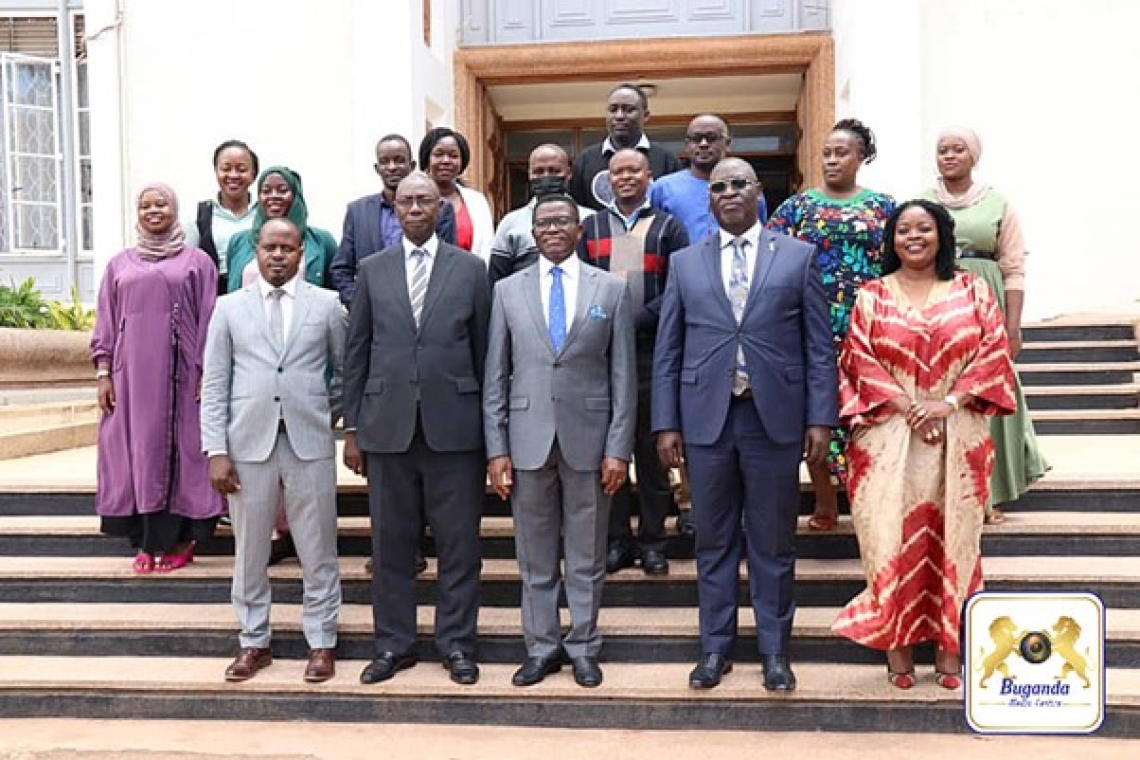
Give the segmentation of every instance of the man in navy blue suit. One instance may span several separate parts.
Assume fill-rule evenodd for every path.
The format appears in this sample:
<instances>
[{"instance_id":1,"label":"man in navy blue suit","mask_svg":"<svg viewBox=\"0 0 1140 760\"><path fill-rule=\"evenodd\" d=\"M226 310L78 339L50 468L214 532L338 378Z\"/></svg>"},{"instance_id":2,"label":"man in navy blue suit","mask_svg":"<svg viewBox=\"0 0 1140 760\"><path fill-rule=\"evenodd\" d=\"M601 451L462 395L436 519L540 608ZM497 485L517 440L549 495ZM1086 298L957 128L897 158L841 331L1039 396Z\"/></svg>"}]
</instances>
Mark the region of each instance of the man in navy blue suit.
<instances>
[{"instance_id":1,"label":"man in navy blue suit","mask_svg":"<svg viewBox=\"0 0 1140 760\"><path fill-rule=\"evenodd\" d=\"M837 374L826 300L812 245L762 229L756 212L759 183L749 163L730 157L717 164L710 177L709 200L720 229L702 241L673 254L661 310L654 362L652 428L658 435L658 452L666 467L688 466L695 520L702 655L689 677L691 688L713 688L730 669L737 630L737 599L743 528L765 688L790 692L796 684L787 653L794 612L794 572L800 460L821 461L827 450L829 429L837 423Z\"/></svg>"}]
</instances>

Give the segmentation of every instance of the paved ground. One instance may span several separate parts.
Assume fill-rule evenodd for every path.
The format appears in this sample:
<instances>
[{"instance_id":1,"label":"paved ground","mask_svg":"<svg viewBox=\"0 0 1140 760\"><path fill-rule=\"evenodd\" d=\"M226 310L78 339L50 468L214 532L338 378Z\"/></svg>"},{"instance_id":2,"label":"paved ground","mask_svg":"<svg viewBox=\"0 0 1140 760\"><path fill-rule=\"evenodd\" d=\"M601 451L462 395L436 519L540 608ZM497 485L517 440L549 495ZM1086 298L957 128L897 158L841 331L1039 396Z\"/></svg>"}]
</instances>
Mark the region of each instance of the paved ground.
<instances>
[{"instance_id":1,"label":"paved ground","mask_svg":"<svg viewBox=\"0 0 1140 760\"><path fill-rule=\"evenodd\" d=\"M739 760L756 757L779 758L801 756L839 760L945 760L1029 757L1038 760L1116 760L1140 755L1140 741L1110 740L1093 737L995 737L883 734L600 731L409 725L129 721L0 720L0 760L295 760L505 760L541 758L545 760L625 760L652 757L662 760Z\"/></svg>"}]
</instances>

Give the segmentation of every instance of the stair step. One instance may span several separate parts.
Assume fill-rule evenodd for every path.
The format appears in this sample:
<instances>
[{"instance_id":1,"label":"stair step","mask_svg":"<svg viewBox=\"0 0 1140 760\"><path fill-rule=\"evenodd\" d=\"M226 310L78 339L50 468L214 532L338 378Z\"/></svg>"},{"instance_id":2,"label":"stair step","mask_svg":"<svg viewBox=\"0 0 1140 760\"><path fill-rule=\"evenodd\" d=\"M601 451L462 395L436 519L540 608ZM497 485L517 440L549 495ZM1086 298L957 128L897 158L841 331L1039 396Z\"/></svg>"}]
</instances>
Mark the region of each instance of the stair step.
<instances>
[{"instance_id":1,"label":"stair step","mask_svg":"<svg viewBox=\"0 0 1140 760\"><path fill-rule=\"evenodd\" d=\"M1140 315L1123 315L1118 317L1095 317L1091 318L1067 316L1055 319L1025 323L1021 326L1024 341L1041 342L1112 340L1136 340L1137 323L1140 322Z\"/></svg>"},{"instance_id":2,"label":"stair step","mask_svg":"<svg viewBox=\"0 0 1140 760\"><path fill-rule=\"evenodd\" d=\"M1043 410L1066 409L1135 409L1140 407L1140 384L1128 383L1119 385L1028 386L1023 387L1028 407L1034 415Z\"/></svg>"},{"instance_id":3,"label":"stair step","mask_svg":"<svg viewBox=\"0 0 1140 760\"><path fill-rule=\"evenodd\" d=\"M1096 434L1129 435L1140 434L1140 407L1129 409L1058 409L1034 410L1031 414L1036 430L1043 434L1064 434L1083 435Z\"/></svg>"},{"instance_id":4,"label":"stair step","mask_svg":"<svg viewBox=\"0 0 1140 760\"><path fill-rule=\"evenodd\" d=\"M1077 362L1098 362L1129 361L1137 358L1138 348L1136 340L1132 339L1109 340L1037 341L1024 343L1016 361L1022 363Z\"/></svg>"},{"instance_id":5,"label":"stair step","mask_svg":"<svg viewBox=\"0 0 1140 760\"><path fill-rule=\"evenodd\" d=\"M364 686L357 681L365 660L339 661L336 677L325 685L303 684L301 661L278 660L245 684L225 684L221 678L229 658L146 658L144 669L137 658L0 657L0 710L6 717L177 718L225 717L231 719L385 722L649 729L747 729L790 730L955 732L965 730L960 693L938 688L926 671L915 688L904 692L888 684L881 665L802 663L795 667L799 683L796 692L769 694L762 689L757 665L741 665L715 689L701 693L687 688L690 663L643 664L603 663L605 682L595 690L576 687L567 668L526 690L510 685L514 664L485 664L477 686L459 686L450 681L443 667L421 664L380 685ZM1109 713L1102 735L1135 735L1140 723L1140 670L1109 669L1106 674L1106 701Z\"/></svg>"},{"instance_id":6,"label":"stair step","mask_svg":"<svg viewBox=\"0 0 1140 760\"><path fill-rule=\"evenodd\" d=\"M1089 385L1094 384L1105 385L1134 383L1140 370L1140 361L1118 361L1116 362L1028 363L1018 363L1016 367L1023 385L1063 385L1070 384Z\"/></svg>"}]
</instances>

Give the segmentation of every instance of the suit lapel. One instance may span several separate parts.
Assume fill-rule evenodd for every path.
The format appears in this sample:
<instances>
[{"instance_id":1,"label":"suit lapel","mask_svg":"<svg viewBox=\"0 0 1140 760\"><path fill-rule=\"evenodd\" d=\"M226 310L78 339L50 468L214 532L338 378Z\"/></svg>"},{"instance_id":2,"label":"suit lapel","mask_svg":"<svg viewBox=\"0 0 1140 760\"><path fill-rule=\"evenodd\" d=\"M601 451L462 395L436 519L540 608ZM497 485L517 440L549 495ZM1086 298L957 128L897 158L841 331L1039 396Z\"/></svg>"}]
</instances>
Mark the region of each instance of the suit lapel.
<instances>
[{"instance_id":1,"label":"suit lapel","mask_svg":"<svg viewBox=\"0 0 1140 760\"><path fill-rule=\"evenodd\" d=\"M707 239L706 246L702 259L709 282L710 289L714 299L721 307L729 319L735 322L736 320L732 310L732 306L725 289L721 269L721 258L722 254L719 231Z\"/></svg>"},{"instance_id":2,"label":"suit lapel","mask_svg":"<svg viewBox=\"0 0 1140 760\"><path fill-rule=\"evenodd\" d=\"M748 296L744 310L745 314L753 307L764 284L771 270L776 254L777 240L774 234L762 228L758 241L758 248Z\"/></svg>"},{"instance_id":3,"label":"suit lapel","mask_svg":"<svg viewBox=\"0 0 1140 760\"><path fill-rule=\"evenodd\" d=\"M271 332L262 297L260 287L256 281L242 291L245 302L245 307L253 324L257 325L264 338L265 345L272 347L275 353L280 356L282 348L277 342Z\"/></svg>"},{"instance_id":4,"label":"suit lapel","mask_svg":"<svg viewBox=\"0 0 1140 760\"><path fill-rule=\"evenodd\" d=\"M548 324L543 310L541 296L542 279L540 273L541 267L537 265L524 269L520 276L523 278L520 286L535 325L536 330L553 356L554 354L553 348L550 342Z\"/></svg>"},{"instance_id":5,"label":"suit lapel","mask_svg":"<svg viewBox=\"0 0 1140 760\"><path fill-rule=\"evenodd\" d=\"M308 316L312 303L310 287L312 287L308 282L301 280L297 284L294 300L292 316L285 347L281 354L282 359L288 355L299 335L301 328Z\"/></svg>"},{"instance_id":6,"label":"suit lapel","mask_svg":"<svg viewBox=\"0 0 1140 760\"><path fill-rule=\"evenodd\" d=\"M416 333L416 327L411 308L410 295L407 288L406 259L402 245L398 245L399 255L392 257L378 273L382 275L382 282L388 289L390 296L386 301L400 311L412 333Z\"/></svg>"},{"instance_id":7,"label":"suit lapel","mask_svg":"<svg viewBox=\"0 0 1140 760\"><path fill-rule=\"evenodd\" d=\"M599 286L599 272L580 264L579 269L580 280L578 285L574 320L563 344L563 353L583 328L584 323L588 317L588 308L593 302L594 296Z\"/></svg>"},{"instance_id":8,"label":"suit lapel","mask_svg":"<svg viewBox=\"0 0 1140 760\"><path fill-rule=\"evenodd\" d=\"M384 248L382 237L383 231L381 225L382 216L381 209L381 201L379 196L372 196L367 199L365 206L367 221L363 228L368 236L366 240L367 245L358 247L358 259L361 252L367 255L380 251Z\"/></svg>"},{"instance_id":9,"label":"suit lapel","mask_svg":"<svg viewBox=\"0 0 1140 760\"><path fill-rule=\"evenodd\" d=\"M420 323L421 327L426 324L443 290L445 290L454 265L457 252L449 249L446 245L441 242L437 245L435 257L430 274ZM409 311L411 309L409 297Z\"/></svg>"}]
</instances>

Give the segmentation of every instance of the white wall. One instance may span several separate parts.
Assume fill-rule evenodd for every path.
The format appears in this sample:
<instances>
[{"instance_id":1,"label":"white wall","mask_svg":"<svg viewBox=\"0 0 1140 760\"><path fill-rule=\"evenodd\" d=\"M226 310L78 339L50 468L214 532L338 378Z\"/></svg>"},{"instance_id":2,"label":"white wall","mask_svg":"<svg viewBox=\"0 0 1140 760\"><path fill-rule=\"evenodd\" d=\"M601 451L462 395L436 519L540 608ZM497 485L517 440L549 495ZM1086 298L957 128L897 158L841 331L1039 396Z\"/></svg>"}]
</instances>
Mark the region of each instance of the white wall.
<instances>
[{"instance_id":1,"label":"white wall","mask_svg":"<svg viewBox=\"0 0 1140 760\"><path fill-rule=\"evenodd\" d=\"M421 0L163 0L87 0L88 29L99 33L90 43L95 180L97 268L133 239L133 190L152 178L174 185L184 208L217 192L210 159L215 145L231 137L246 140L258 153L263 167L281 162L301 172L312 223L339 235L347 201L380 188L372 168L374 142L386 132L400 132L418 145L430 101L437 104L437 123L450 123L452 94L451 58L459 9L446 2L433 2L433 51L423 44Z\"/></svg>"},{"instance_id":2,"label":"white wall","mask_svg":"<svg viewBox=\"0 0 1140 760\"><path fill-rule=\"evenodd\" d=\"M1030 255L1025 316L1035 319L1070 312L1140 312L1140 249L1127 227L1136 215L1133 190L1134 158L1127 149L1136 123L1130 116L1140 98L1140 60L1134 34L1140 26L1140 4L1125 0L1087 0L1081 3L1046 0L834 0L833 17L837 67L837 115L855 115L871 125L880 139L880 158L860 175L864 184L905 198L934 181L934 141L940 128L957 123L974 127L982 137L985 151L977 174L1004 192L1022 215Z\"/></svg>"}]
</instances>

